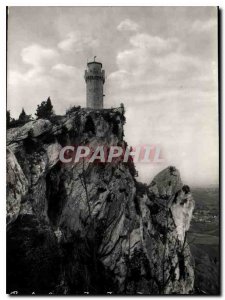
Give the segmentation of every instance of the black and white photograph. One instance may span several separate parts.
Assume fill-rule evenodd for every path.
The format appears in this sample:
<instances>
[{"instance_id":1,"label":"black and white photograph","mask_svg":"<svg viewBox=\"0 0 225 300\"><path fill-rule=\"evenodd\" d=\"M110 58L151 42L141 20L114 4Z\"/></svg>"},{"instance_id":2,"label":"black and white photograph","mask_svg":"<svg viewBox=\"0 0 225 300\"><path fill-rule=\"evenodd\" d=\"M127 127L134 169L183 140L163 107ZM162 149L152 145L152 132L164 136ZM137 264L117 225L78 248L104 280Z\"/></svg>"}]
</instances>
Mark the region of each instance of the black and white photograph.
<instances>
[{"instance_id":1,"label":"black and white photograph","mask_svg":"<svg viewBox=\"0 0 225 300\"><path fill-rule=\"evenodd\" d=\"M219 55L221 10L216 6L10 6L6 6L6 76L7 84L6 119L6 201L7 216L6 221L6 293L10 295L116 296L187 295L221 295L221 285L220 146Z\"/></svg>"}]
</instances>

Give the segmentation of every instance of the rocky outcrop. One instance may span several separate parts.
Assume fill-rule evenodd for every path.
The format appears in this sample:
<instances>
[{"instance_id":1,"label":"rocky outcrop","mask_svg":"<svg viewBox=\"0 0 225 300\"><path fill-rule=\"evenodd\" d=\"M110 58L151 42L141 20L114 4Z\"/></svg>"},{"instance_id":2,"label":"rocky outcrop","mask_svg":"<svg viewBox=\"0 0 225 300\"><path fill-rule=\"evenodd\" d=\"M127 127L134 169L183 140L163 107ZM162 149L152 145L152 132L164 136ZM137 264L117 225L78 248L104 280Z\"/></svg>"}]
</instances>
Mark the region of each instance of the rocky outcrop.
<instances>
[{"instance_id":1,"label":"rocky outcrop","mask_svg":"<svg viewBox=\"0 0 225 300\"><path fill-rule=\"evenodd\" d=\"M28 191L28 182L15 156L11 150L7 148L7 223L12 223L10 222L15 221L19 214L21 205L22 198L25 196Z\"/></svg>"},{"instance_id":2,"label":"rocky outcrop","mask_svg":"<svg viewBox=\"0 0 225 300\"><path fill-rule=\"evenodd\" d=\"M174 167L169 167L157 175L148 187L137 182L134 176L134 166L132 162L96 163L81 162L74 164L62 164L59 160L60 148L66 145L85 145L94 146L98 144L127 146L123 139L123 127L125 120L123 113L115 110L93 110L81 109L64 117L58 117L51 121L45 120L32 121L25 125L8 131L8 198L7 203L9 224L7 233L8 237L8 292L16 290L21 294L30 294L34 291L38 294L52 293L57 294L108 294L188 294L193 292L194 276L192 258L185 234L189 228L194 202L189 187L183 185L178 170ZM18 251L14 257L13 251ZM48 284L43 282L43 277Z\"/></svg>"}]
</instances>

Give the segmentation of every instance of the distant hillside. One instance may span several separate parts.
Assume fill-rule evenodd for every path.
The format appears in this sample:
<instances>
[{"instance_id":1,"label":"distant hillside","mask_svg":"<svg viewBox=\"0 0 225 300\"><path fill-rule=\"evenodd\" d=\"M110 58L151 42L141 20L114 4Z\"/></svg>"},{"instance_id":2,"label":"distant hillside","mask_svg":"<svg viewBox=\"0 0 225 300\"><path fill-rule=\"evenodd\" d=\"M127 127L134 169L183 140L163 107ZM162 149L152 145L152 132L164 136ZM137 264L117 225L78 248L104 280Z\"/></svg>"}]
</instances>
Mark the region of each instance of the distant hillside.
<instances>
[{"instance_id":1,"label":"distant hillside","mask_svg":"<svg viewBox=\"0 0 225 300\"><path fill-rule=\"evenodd\" d=\"M196 209L208 209L213 213L218 214L219 210L219 187L211 187L207 188L192 188L192 193L195 200L196 206L195 210Z\"/></svg>"},{"instance_id":2,"label":"distant hillside","mask_svg":"<svg viewBox=\"0 0 225 300\"><path fill-rule=\"evenodd\" d=\"M219 272L220 259L219 242L220 244L219 235L220 231L219 216L219 187L208 187L206 188L193 188L192 191L195 201L194 217L191 223L191 227L188 236L189 244L190 242L191 251L195 259L195 287L196 293L205 294L219 294L220 287Z\"/></svg>"}]
</instances>

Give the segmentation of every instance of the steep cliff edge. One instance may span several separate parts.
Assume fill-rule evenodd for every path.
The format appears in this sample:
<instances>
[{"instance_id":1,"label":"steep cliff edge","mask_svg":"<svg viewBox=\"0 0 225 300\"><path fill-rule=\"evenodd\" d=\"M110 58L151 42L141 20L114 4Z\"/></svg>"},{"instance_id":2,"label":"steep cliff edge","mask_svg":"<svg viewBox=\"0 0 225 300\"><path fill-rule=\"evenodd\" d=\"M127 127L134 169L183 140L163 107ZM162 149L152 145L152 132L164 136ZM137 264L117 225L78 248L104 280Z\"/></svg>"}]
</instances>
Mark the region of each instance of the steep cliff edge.
<instances>
[{"instance_id":1,"label":"steep cliff edge","mask_svg":"<svg viewBox=\"0 0 225 300\"><path fill-rule=\"evenodd\" d=\"M179 172L175 167L169 167L158 174L147 188L138 183L134 176L134 167L132 162L98 163L89 163L85 161L74 164L62 164L59 160L59 152L64 145L85 145L94 146L99 144L127 146L123 139L123 127L125 120L123 112L115 110L94 110L80 109L69 115L51 120L42 120L32 121L21 127L7 130L7 240L8 250L7 261L8 267L7 289L9 293L16 290L21 294L49 294L85 294L188 294L193 292L194 277L193 262L185 234L189 228L194 202L189 187L182 184Z\"/></svg>"}]
</instances>

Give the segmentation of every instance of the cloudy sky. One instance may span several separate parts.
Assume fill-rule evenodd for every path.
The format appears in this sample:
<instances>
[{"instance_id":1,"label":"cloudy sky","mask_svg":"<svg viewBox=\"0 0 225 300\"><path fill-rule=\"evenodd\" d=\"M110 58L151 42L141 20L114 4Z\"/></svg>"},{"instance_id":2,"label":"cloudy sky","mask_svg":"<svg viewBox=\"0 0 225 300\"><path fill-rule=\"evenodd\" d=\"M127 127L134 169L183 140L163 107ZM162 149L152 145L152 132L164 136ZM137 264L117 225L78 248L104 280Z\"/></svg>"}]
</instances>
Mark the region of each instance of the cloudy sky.
<instances>
[{"instance_id":1,"label":"cloudy sky","mask_svg":"<svg viewBox=\"0 0 225 300\"><path fill-rule=\"evenodd\" d=\"M212 7L18 7L11 7L9 11L8 26L8 107L13 117L18 117L23 106L27 113L34 114L38 104L50 95L56 113L61 114L71 105L85 106L85 92L84 71L87 63L96 55L98 60L102 62L107 76L105 87L105 107L117 107L122 101L126 108L125 138L130 145L147 144L158 144L163 150L164 163L158 165L138 164L139 178L148 183L158 171L169 165L174 165L179 168L184 182L191 185L201 185L216 184L218 180L218 110L217 79L217 10Z\"/></svg>"}]
</instances>

